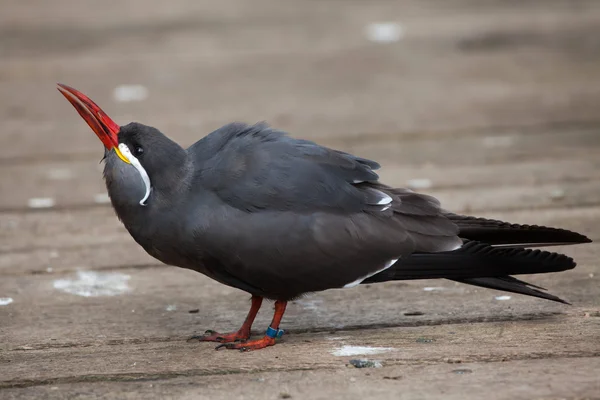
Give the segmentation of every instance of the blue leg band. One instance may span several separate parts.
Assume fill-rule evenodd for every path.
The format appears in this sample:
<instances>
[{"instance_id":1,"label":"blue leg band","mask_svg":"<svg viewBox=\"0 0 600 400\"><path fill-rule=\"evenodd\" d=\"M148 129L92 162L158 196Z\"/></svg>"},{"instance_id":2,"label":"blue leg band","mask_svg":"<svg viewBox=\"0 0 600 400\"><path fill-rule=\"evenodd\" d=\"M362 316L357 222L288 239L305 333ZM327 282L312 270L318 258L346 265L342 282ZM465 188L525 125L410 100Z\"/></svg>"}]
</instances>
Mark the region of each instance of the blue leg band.
<instances>
[{"instance_id":1,"label":"blue leg band","mask_svg":"<svg viewBox=\"0 0 600 400\"><path fill-rule=\"evenodd\" d=\"M283 329L275 329L269 326L266 331L265 335L271 338L276 339L283 337L284 331Z\"/></svg>"}]
</instances>

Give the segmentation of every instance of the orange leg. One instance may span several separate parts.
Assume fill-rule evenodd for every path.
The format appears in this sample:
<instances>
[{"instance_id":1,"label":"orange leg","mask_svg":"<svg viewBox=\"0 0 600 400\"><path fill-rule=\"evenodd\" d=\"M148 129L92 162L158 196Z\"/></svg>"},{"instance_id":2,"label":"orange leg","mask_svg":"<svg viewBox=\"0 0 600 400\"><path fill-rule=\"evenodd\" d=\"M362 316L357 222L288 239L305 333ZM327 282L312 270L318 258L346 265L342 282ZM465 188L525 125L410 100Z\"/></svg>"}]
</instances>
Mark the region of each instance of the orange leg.
<instances>
[{"instance_id":1,"label":"orange leg","mask_svg":"<svg viewBox=\"0 0 600 400\"><path fill-rule=\"evenodd\" d=\"M203 336L193 336L187 340L195 339L201 341L206 341L226 343L238 341L245 341L251 336L251 328L257 314L261 306L263 298L258 296L252 296L251 303L251 307L243 324L239 330L235 332L227 333L222 334L208 329Z\"/></svg>"},{"instance_id":2,"label":"orange leg","mask_svg":"<svg viewBox=\"0 0 600 400\"><path fill-rule=\"evenodd\" d=\"M241 351L248 351L260 349L275 345L277 338L281 337L283 331L279 329L280 322L286 309L287 302L283 301L275 301L275 312L271 323L265 335L262 339L240 343L227 343L216 346L217 351L221 348L232 349L237 349Z\"/></svg>"}]
</instances>

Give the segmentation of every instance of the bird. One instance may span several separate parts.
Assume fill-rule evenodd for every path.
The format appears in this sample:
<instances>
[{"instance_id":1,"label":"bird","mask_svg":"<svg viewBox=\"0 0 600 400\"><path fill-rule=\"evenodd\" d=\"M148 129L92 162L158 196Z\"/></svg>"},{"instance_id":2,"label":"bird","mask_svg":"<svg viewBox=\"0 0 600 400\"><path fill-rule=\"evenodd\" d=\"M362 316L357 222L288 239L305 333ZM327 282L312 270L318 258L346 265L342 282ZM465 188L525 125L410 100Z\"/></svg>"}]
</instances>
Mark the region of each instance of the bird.
<instances>
[{"instance_id":1,"label":"bird","mask_svg":"<svg viewBox=\"0 0 600 400\"><path fill-rule=\"evenodd\" d=\"M436 198L404 188L394 188L379 181L377 162L291 136L266 124L229 123L201 138L186 150L157 129L135 122L120 126L87 96L72 87L59 83L57 87L104 144L104 179L114 212L135 241L150 255L165 264L197 271L223 284L251 294L251 307L240 329L230 333L206 332L190 339L220 343L216 349L259 350L276 344L284 332L280 325L287 303L308 293L390 281L443 278L470 285L516 293L568 304L540 287L517 279L513 275L559 272L575 268L576 262L566 255L540 250L535 247L588 243L592 241L582 234L558 228L519 224L453 213L444 209ZM251 328L264 299L274 301L274 316L263 337L251 341Z\"/></svg>"}]
</instances>

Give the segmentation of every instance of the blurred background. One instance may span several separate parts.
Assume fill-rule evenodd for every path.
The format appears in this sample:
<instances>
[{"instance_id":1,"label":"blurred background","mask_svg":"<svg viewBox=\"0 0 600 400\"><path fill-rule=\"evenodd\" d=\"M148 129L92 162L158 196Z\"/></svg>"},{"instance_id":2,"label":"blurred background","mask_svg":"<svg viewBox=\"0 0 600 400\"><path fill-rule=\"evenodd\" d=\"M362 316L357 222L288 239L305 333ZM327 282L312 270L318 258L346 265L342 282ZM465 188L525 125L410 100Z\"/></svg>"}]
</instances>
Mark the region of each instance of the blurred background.
<instances>
[{"instance_id":1,"label":"blurred background","mask_svg":"<svg viewBox=\"0 0 600 400\"><path fill-rule=\"evenodd\" d=\"M581 157L599 152L598 112L600 95L600 3L593 0L540 1L458 0L289 1L263 0L194 1L19 1L3 0L0 18L0 110L2 129L0 145L2 208L25 207L29 197L52 197L57 206L88 205L104 187L92 161L101 156L101 144L53 88L56 82L66 83L88 94L119 124L136 121L157 127L186 146L229 121L255 122L264 120L297 136L377 159L385 166L381 176L389 183L433 190L453 209L535 206L558 200L564 203L600 200L577 183L592 178L598 157ZM463 201L436 190L481 184L490 190ZM518 193L497 192L505 185L522 185ZM550 198L533 193L530 184L541 185ZM559 157L565 163L562 168L549 170ZM558 181L570 184L563 188Z\"/></svg>"},{"instance_id":2,"label":"blurred background","mask_svg":"<svg viewBox=\"0 0 600 400\"><path fill-rule=\"evenodd\" d=\"M0 0L0 306L0 347L13 362L0 373L7 386L26 379L51 379L96 373L101 364L106 373L145 373L147 364L157 373L181 371L198 361L183 338L206 329L233 330L246 314L246 295L191 272L161 266L134 243L112 212L101 176L102 144L55 88L56 82L68 84L88 95L120 125L135 121L154 126L185 146L230 121L266 122L291 134L381 162L380 178L390 185L405 186L437 196L448 210L532 224L555 225L600 238L600 0L178 0L170 1L144 0ZM556 304L441 281L397 283L315 294L291 304L283 324L299 333L348 327L430 325L443 321L466 322L551 315L565 310ZM574 303L580 315L598 310L598 247L594 244L561 250L576 258L580 266L572 272L532 280ZM187 361L180 364L157 364L156 354L126 347L143 336L151 348L169 342L170 350ZM35 359L46 372L36 376L27 351L16 357L9 349L41 349ZM115 356L104 360L81 355L81 348L92 344ZM133 352L139 359L122 361L121 354ZM209 346L203 346L203 357L216 357ZM266 323L270 317L261 315L256 326ZM43 351L60 348L60 357Z\"/></svg>"}]
</instances>

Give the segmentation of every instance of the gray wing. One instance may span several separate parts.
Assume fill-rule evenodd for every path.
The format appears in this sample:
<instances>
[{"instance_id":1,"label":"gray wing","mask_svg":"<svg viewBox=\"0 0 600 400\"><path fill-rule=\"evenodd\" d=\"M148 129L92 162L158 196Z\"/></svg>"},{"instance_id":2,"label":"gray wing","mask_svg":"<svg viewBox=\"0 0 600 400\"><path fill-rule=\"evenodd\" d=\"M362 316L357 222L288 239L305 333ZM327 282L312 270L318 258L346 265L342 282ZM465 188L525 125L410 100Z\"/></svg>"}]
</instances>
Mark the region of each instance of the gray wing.
<instances>
[{"instance_id":1,"label":"gray wing","mask_svg":"<svg viewBox=\"0 0 600 400\"><path fill-rule=\"evenodd\" d=\"M402 189L394 189L378 183L375 171L380 166L372 161L320 146L312 142L293 139L263 125L234 124L209 135L204 145L189 150L196 158L197 178L195 184L205 188L205 200L210 198L211 212L202 213L202 221L194 229L198 241L221 265L228 274L262 291L267 297L292 298L302 293L344 286L373 274L392 265L392 261L416 251L429 252L451 250L461 245L456 226L442 214L437 199Z\"/></svg>"},{"instance_id":2,"label":"gray wing","mask_svg":"<svg viewBox=\"0 0 600 400\"><path fill-rule=\"evenodd\" d=\"M355 183L377 181L378 175L373 171L380 166L375 162L323 147L308 141L292 139L280 131L274 130L262 125L251 126L239 124L233 124L223 128L224 132L217 131L212 134L221 142L212 157L203 161L200 170L202 185L214 192L224 201L240 209L252 211L261 210L291 210L299 212L329 209L335 212L360 212L389 198L383 193L366 187L358 188ZM224 129L231 126L231 130Z\"/></svg>"}]
</instances>

